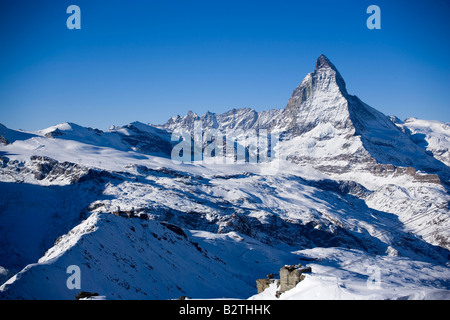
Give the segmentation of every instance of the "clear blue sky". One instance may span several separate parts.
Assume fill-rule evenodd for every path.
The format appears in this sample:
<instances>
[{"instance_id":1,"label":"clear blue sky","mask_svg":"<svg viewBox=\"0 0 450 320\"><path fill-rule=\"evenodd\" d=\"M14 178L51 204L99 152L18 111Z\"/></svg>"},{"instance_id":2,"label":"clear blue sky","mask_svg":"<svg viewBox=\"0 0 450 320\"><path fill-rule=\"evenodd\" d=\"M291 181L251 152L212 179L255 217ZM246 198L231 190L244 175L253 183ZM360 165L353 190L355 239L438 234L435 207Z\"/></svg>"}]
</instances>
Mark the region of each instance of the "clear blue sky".
<instances>
[{"instance_id":1,"label":"clear blue sky","mask_svg":"<svg viewBox=\"0 0 450 320\"><path fill-rule=\"evenodd\" d=\"M233 108L250 107L257 110L284 108L292 92L306 74L313 71L316 58L323 53L334 63L344 77L349 92L386 114L394 114L403 119L410 116L450 122L450 0L412 1L335 1L195 0L186 1L118 0L35 0L0 0L0 123L14 129L35 130L68 121L105 130L111 125L123 125L137 120L156 124L163 123L172 115L185 115L189 109L201 115L207 111L221 113ZM68 30L66 8L74 3L81 8L82 30ZM370 30L366 28L367 6L375 4L381 8L381 30Z\"/></svg>"}]
</instances>

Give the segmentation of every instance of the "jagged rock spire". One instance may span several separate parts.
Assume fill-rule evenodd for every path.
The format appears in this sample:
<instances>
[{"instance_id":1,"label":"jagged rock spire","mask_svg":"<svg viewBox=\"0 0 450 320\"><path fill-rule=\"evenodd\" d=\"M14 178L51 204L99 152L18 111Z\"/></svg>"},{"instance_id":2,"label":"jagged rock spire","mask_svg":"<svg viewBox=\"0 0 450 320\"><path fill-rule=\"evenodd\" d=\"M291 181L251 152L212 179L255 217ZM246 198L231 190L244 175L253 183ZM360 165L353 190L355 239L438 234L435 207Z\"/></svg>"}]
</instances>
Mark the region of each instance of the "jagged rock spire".
<instances>
[{"instance_id":1,"label":"jagged rock spire","mask_svg":"<svg viewBox=\"0 0 450 320\"><path fill-rule=\"evenodd\" d=\"M321 54L317 60L316 63L315 69L318 70L322 68L330 68L336 71L337 71L336 67L331 62L324 54Z\"/></svg>"},{"instance_id":2,"label":"jagged rock spire","mask_svg":"<svg viewBox=\"0 0 450 320\"><path fill-rule=\"evenodd\" d=\"M350 123L346 100L347 94L345 82L335 66L323 53L317 60L315 70L307 75L300 84L294 91L285 109L285 116L291 119L290 127L296 130L298 134L309 130L319 123L331 122L336 127L349 127ZM330 98L334 99L331 105Z\"/></svg>"},{"instance_id":3,"label":"jagged rock spire","mask_svg":"<svg viewBox=\"0 0 450 320\"><path fill-rule=\"evenodd\" d=\"M333 63L323 54L321 54L317 60L316 63L315 68L315 72L328 71L331 69L335 73L334 75L335 81L339 88L342 94L347 95L346 85L344 80L343 79L343 78Z\"/></svg>"}]
</instances>

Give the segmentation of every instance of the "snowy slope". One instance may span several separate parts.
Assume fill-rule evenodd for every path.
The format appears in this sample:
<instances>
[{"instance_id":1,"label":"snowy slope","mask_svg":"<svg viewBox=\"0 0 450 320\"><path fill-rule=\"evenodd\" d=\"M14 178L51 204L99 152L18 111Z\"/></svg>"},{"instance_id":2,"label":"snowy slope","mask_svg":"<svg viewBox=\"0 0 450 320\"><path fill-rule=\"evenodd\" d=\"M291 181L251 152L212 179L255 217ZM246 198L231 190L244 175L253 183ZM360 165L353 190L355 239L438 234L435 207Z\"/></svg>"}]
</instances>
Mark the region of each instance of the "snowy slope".
<instances>
[{"instance_id":1,"label":"snowy slope","mask_svg":"<svg viewBox=\"0 0 450 320\"><path fill-rule=\"evenodd\" d=\"M437 264L447 261L444 252L411 235L394 214L370 209L362 199L373 196L374 192L354 183L334 181L311 168L303 167L282 166L279 174L267 176L251 172L249 166L242 164L237 167L193 165L176 166L166 159L158 158L135 159L135 165L130 165L129 152L117 151L112 159L106 152L100 164L111 171L81 168L68 174L63 180L55 178L54 174L63 162L39 159L17 163L10 159L3 168L2 177L22 176L28 183L16 186L42 187L45 191L54 184L69 190L101 190L91 193L94 197L79 194L70 199L67 194L56 194L65 204L61 206L49 196L34 192L27 197L13 197L8 200L11 207L16 204L37 208L36 202L44 203L42 213L36 211L42 223L46 223L44 213L49 215L46 221L61 221L57 216L52 220L52 213L77 220L77 208L89 218L66 235L63 229L56 228L47 233L32 222L31 233L43 239L59 239L36 264L29 265L3 287L4 298L73 298L74 292L65 288L66 268L73 263L81 266L84 282L83 290L97 292L109 298L175 298L182 295L197 297L247 297L252 295L255 277L262 277L294 259L290 252L303 248L347 246L378 255L397 255L421 259ZM189 240L183 236L174 243L158 242L159 254L146 250L150 240L168 237L157 221L165 221L182 228ZM195 277L203 277L207 283L226 282L230 286L198 289L196 282L177 283L169 274L178 270L177 263L182 265ZM135 270L125 262L135 261L134 266L156 259L161 266L143 280L142 269ZM11 210L9 215L2 212L2 226L10 228L27 227L18 221L21 217ZM21 245L38 252L44 248L30 246L27 237L10 238L7 246L20 249ZM54 166L43 175L32 161L37 161ZM121 213L134 212L152 220L114 216ZM120 258L121 263L115 263L111 255L102 252L107 244ZM158 294L150 288L149 279L165 279L158 287ZM197 242L201 248L218 258L209 259L199 254L199 249L190 242ZM192 254L187 257L185 247L178 247L181 238ZM71 156L70 152L59 152L59 161ZM56 139L48 139L45 148L49 150ZM83 162L91 159L85 146ZM181 256L169 263L164 256ZM211 273L206 265L215 270L219 267L219 274ZM77 197L86 199L83 209ZM40 254L28 255L24 254L30 261ZM105 274L106 280L99 281L97 276ZM226 274L231 281L219 280ZM150 225L147 233L142 223ZM97 148L92 148L92 152L99 156ZM439 198L439 185L434 188ZM86 244L80 238L91 239ZM115 265L111 270L103 267ZM59 213L57 207L65 209ZM25 168L17 173L18 167Z\"/></svg>"},{"instance_id":2,"label":"snowy slope","mask_svg":"<svg viewBox=\"0 0 450 320\"><path fill-rule=\"evenodd\" d=\"M67 268L73 264L81 268L81 286L84 291L96 292L110 299L168 299L177 298L183 295L190 295L200 298L212 298L220 295L228 297L244 297L253 291L254 275L272 266L274 261L289 259L289 254L274 250L254 240L231 233L210 236L207 232L196 232L192 235L177 228L173 229L155 221L138 219L127 219L109 214L99 214L95 213L57 241L36 264L29 265L2 286L3 298L14 299L73 299L78 292L67 288L66 283L68 277ZM221 251L221 259L215 255L215 251ZM214 244L208 244L212 239Z\"/></svg>"},{"instance_id":3,"label":"snowy slope","mask_svg":"<svg viewBox=\"0 0 450 320\"><path fill-rule=\"evenodd\" d=\"M54 138L75 141L98 146L115 148L120 150L124 150L128 147L122 141L120 135L114 133L106 132L97 129L87 128L78 125L73 123L62 123L45 129L37 131L36 134L50 138Z\"/></svg>"},{"instance_id":4,"label":"snowy slope","mask_svg":"<svg viewBox=\"0 0 450 320\"><path fill-rule=\"evenodd\" d=\"M33 137L33 134L20 131L12 130L8 128L2 124L0 124L0 144L7 145L5 144L13 143L18 140L25 140L29 139Z\"/></svg>"},{"instance_id":5,"label":"snowy slope","mask_svg":"<svg viewBox=\"0 0 450 320\"><path fill-rule=\"evenodd\" d=\"M29 184L20 184L0 182L0 191L2 195L0 202L1 211L0 218L0 259L2 266L11 271L19 272L24 265L37 261L54 242L58 236L68 231L80 222L80 213L95 197L85 185L63 187L57 186L46 187Z\"/></svg>"},{"instance_id":6,"label":"snowy slope","mask_svg":"<svg viewBox=\"0 0 450 320\"><path fill-rule=\"evenodd\" d=\"M437 159L441 161L448 166L450 166L450 125L441 121L431 120L423 120L415 118L409 118L402 122L397 122L396 125L406 132L416 144L424 148Z\"/></svg>"},{"instance_id":7,"label":"snowy slope","mask_svg":"<svg viewBox=\"0 0 450 320\"><path fill-rule=\"evenodd\" d=\"M341 248L315 248L297 252L304 265L311 267L312 272L304 275L307 277L294 288L280 295L279 300L387 300L404 300L408 299L419 300L446 300L450 299L450 292L448 288L450 277L448 268L427 262L417 261L408 258L387 256L380 257L371 255L360 251ZM271 300L276 299L277 284L274 283L262 293L251 296L249 300Z\"/></svg>"}]
</instances>

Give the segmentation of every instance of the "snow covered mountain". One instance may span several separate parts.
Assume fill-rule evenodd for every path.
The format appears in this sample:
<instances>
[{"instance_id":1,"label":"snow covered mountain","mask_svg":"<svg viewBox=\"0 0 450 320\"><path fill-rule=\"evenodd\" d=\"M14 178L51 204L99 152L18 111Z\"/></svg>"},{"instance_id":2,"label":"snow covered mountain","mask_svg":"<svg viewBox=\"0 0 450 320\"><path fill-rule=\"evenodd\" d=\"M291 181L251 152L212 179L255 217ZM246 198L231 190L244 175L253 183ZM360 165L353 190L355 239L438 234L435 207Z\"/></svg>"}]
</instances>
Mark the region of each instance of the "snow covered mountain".
<instances>
[{"instance_id":1,"label":"snow covered mountain","mask_svg":"<svg viewBox=\"0 0 450 320\"><path fill-rule=\"evenodd\" d=\"M439 121L434 121L422 120L414 118L408 118L403 122L398 119L392 118L393 122L403 131L410 136L413 141L420 146L426 149L428 153L448 166L450 166L450 124Z\"/></svg>"},{"instance_id":2,"label":"snow covered mountain","mask_svg":"<svg viewBox=\"0 0 450 320\"><path fill-rule=\"evenodd\" d=\"M200 298L226 297L259 299L274 298L275 288L256 296L255 280L278 271L282 265L300 262L312 265L313 272L291 292L283 293L280 298L364 298L386 299L409 298L450 298L449 250L450 246L448 140L448 125L439 122L411 119L404 122L384 115L348 93L343 79L337 68L321 54L314 69L296 88L284 109L257 112L251 109L234 109L222 114L207 113L201 117L192 112L172 118L164 125L149 125L138 122L104 131L66 123L35 132L14 131L0 124L0 285L0 299L73 299L79 290L69 289L67 267L75 265L81 269L81 291L95 292L109 299L169 299L185 296ZM230 132L247 132L264 129L281 136L275 150L282 156L277 160L256 165L246 162L227 164L196 162L176 163L169 158L175 142L171 140L171 132L182 129L192 132L197 121L204 130L212 128ZM374 267L381 272L381 287L374 291L364 286Z\"/></svg>"},{"instance_id":3,"label":"snow covered mountain","mask_svg":"<svg viewBox=\"0 0 450 320\"><path fill-rule=\"evenodd\" d=\"M208 112L201 117L190 111L185 117L173 117L166 123L158 128L170 130L182 128L192 132L195 120L201 122L203 128L214 128L223 131L267 129L271 132L280 134L282 141L278 147L281 157L296 163L312 165L321 171L333 174L363 170L382 175L404 170L396 167L408 168L410 173L414 175L420 171L416 178L438 181L440 176L446 182L450 177L446 160L448 148L448 132L441 133L447 129L443 127L427 130L440 133L439 142L434 143L442 149L435 150L437 157L433 157L418 138L418 134L412 135L399 128L385 115L361 101L358 97L348 94L344 81L337 68L322 54L317 60L315 70L307 75L293 93L285 109L257 112L251 109L235 109L219 115Z\"/></svg>"}]
</instances>

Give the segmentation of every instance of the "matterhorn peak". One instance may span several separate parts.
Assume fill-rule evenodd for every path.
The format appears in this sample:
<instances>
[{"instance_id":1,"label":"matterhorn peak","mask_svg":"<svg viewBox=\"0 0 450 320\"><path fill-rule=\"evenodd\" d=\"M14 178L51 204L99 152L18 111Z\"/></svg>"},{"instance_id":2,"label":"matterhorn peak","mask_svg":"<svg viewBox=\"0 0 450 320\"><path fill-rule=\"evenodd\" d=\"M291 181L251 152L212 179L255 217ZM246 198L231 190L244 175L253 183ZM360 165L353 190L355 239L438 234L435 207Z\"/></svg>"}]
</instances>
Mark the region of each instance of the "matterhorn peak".
<instances>
[{"instance_id":1,"label":"matterhorn peak","mask_svg":"<svg viewBox=\"0 0 450 320\"><path fill-rule=\"evenodd\" d=\"M324 54L321 54L317 60L316 63L316 70L318 70L324 68L330 68L336 71L337 71L336 67L331 62Z\"/></svg>"},{"instance_id":2,"label":"matterhorn peak","mask_svg":"<svg viewBox=\"0 0 450 320\"><path fill-rule=\"evenodd\" d=\"M322 53L316 61L315 70L316 73L320 73L324 72L328 75L324 78L326 78L330 76L334 79L334 81L338 86L342 94L346 95L347 93L346 86L345 82L337 69L333 63L323 54Z\"/></svg>"},{"instance_id":3,"label":"matterhorn peak","mask_svg":"<svg viewBox=\"0 0 450 320\"><path fill-rule=\"evenodd\" d=\"M347 100L348 94L347 94L345 82L335 66L323 53L316 61L316 67L314 71L308 74L294 91L285 109L286 116L291 119L290 124L290 128L294 127L298 134L301 132L309 131L319 123L331 123L338 127L348 128L350 123Z\"/></svg>"}]
</instances>

